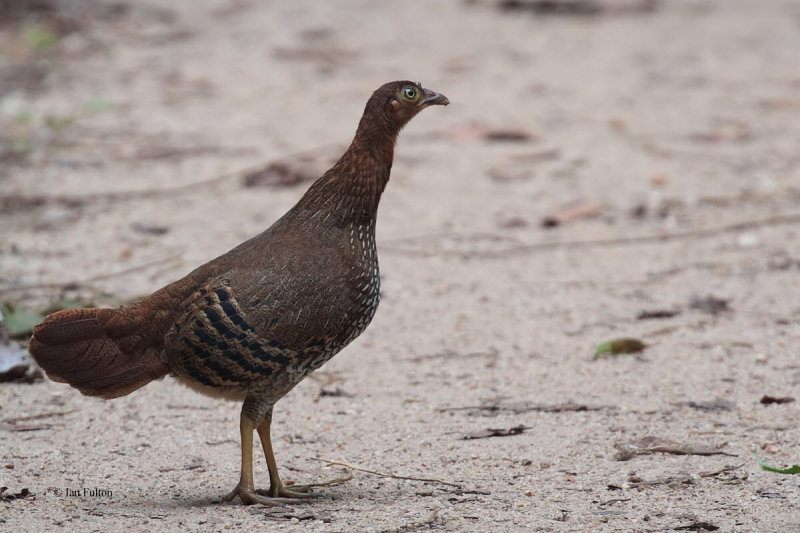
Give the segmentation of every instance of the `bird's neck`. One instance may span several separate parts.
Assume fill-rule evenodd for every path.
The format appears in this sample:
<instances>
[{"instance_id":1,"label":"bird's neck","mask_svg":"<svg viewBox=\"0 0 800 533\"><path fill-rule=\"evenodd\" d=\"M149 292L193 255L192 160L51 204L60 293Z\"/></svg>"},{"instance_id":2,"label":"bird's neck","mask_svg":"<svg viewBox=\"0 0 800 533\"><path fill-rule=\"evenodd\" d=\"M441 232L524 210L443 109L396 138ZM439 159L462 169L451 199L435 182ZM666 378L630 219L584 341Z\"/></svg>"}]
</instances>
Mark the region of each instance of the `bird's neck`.
<instances>
[{"instance_id":1,"label":"bird's neck","mask_svg":"<svg viewBox=\"0 0 800 533\"><path fill-rule=\"evenodd\" d=\"M362 225L373 226L380 198L389 180L393 158L396 133L367 124L362 121L354 139L350 146L337 163L312 185L293 210L296 216L311 224L331 224L337 226Z\"/></svg>"}]
</instances>

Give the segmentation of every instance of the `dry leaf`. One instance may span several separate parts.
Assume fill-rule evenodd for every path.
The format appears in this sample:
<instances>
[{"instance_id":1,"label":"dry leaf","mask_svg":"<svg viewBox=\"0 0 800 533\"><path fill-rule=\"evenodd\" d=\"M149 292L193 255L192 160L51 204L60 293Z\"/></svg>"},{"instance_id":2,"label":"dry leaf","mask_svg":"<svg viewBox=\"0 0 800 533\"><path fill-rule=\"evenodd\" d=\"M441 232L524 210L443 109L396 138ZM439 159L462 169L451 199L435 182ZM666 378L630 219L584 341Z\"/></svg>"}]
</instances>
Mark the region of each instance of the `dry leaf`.
<instances>
[{"instance_id":1,"label":"dry leaf","mask_svg":"<svg viewBox=\"0 0 800 533\"><path fill-rule=\"evenodd\" d=\"M795 401L795 397L777 397L765 395L760 399L760 403L765 405L772 404L781 404L790 403Z\"/></svg>"}]
</instances>

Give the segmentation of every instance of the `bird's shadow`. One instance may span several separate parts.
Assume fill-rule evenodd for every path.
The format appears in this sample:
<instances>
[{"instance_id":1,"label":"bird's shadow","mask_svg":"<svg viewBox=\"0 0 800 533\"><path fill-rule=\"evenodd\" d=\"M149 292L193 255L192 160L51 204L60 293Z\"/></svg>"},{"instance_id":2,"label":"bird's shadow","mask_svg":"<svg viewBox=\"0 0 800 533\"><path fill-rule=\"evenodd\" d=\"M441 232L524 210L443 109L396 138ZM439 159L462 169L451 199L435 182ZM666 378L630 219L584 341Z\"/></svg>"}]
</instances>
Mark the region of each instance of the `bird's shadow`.
<instances>
[{"instance_id":1,"label":"bird's shadow","mask_svg":"<svg viewBox=\"0 0 800 533\"><path fill-rule=\"evenodd\" d=\"M242 504L238 497L231 500L224 500L224 491L214 495L208 495L195 498L188 494L178 499L170 498L167 493L148 502L142 502L142 504L150 504L154 508L176 507L181 508L196 508L200 507L211 508L219 507L226 508L270 508L290 510L296 507L301 508L320 503L329 503L333 501L340 501L348 499L347 494L339 494L338 491L329 490L324 492L315 492L313 498L305 498L293 499L283 498L277 499L273 505L264 505L260 504L248 505Z\"/></svg>"}]
</instances>

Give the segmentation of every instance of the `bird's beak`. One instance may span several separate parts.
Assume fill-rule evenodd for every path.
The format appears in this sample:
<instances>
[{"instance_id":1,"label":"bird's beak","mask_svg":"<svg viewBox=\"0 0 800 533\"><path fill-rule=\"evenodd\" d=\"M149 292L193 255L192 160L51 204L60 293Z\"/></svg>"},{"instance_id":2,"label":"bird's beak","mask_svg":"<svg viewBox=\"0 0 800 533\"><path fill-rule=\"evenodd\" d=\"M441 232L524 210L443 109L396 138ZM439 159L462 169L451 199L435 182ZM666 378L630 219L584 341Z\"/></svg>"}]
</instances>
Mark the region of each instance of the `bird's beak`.
<instances>
[{"instance_id":1,"label":"bird's beak","mask_svg":"<svg viewBox=\"0 0 800 533\"><path fill-rule=\"evenodd\" d=\"M447 105L450 103L448 98L442 94L423 88L423 96L420 100L418 104L421 107L426 107L432 105Z\"/></svg>"}]
</instances>

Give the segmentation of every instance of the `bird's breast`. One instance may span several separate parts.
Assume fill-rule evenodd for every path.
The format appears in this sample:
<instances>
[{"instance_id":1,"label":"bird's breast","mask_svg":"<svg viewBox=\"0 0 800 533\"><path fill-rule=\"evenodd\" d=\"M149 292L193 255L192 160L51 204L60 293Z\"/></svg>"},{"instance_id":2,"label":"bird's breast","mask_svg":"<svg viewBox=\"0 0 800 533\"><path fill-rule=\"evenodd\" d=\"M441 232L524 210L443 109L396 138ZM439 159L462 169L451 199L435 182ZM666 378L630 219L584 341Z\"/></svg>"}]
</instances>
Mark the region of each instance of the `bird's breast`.
<instances>
[{"instance_id":1,"label":"bird's breast","mask_svg":"<svg viewBox=\"0 0 800 533\"><path fill-rule=\"evenodd\" d=\"M362 333L373 319L380 300L380 275L373 230L371 226L354 226L345 234L345 242L340 244L336 251L330 249L329 253L338 258L327 274L336 276L335 282L309 288L314 297L305 310L305 314L292 328L303 332L309 347L289 370L298 380L323 364Z\"/></svg>"}]
</instances>

